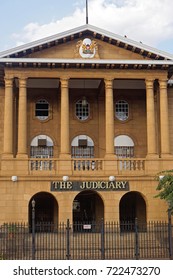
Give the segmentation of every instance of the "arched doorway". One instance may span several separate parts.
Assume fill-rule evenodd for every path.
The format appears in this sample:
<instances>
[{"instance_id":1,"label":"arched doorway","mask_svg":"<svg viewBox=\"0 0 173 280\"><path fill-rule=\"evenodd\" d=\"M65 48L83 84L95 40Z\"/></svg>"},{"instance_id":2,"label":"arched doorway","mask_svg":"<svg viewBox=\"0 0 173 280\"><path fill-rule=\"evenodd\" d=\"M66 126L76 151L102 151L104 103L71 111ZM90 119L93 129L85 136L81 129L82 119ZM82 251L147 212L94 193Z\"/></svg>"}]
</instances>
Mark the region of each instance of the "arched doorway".
<instances>
[{"instance_id":1,"label":"arched doorway","mask_svg":"<svg viewBox=\"0 0 173 280\"><path fill-rule=\"evenodd\" d=\"M29 225L32 225L32 201L34 198L35 202L35 223L38 224L50 223L56 225L57 225L58 221L58 204L52 194L45 192L41 192L36 194L30 199L29 206Z\"/></svg>"},{"instance_id":2,"label":"arched doorway","mask_svg":"<svg viewBox=\"0 0 173 280\"><path fill-rule=\"evenodd\" d=\"M73 202L73 223L80 223L81 225L88 224L97 224L101 222L101 221L104 217L104 206L102 198L94 191L91 191L87 190L89 191L83 191L78 194L75 198Z\"/></svg>"},{"instance_id":3,"label":"arched doorway","mask_svg":"<svg viewBox=\"0 0 173 280\"><path fill-rule=\"evenodd\" d=\"M135 225L135 219L137 218L138 223L142 226L146 225L146 203L144 199L140 193L135 191L134 191L126 193L122 198L121 198L119 206L120 219L120 223Z\"/></svg>"}]
</instances>

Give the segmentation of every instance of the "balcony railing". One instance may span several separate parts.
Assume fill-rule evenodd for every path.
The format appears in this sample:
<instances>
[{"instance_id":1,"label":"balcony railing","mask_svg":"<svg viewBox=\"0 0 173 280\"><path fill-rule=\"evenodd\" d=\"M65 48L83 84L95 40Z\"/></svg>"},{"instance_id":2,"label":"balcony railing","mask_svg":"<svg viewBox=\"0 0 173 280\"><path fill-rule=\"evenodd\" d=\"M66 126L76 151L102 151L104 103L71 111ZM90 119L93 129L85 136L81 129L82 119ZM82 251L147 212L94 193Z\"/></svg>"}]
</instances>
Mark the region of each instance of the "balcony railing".
<instances>
[{"instance_id":1,"label":"balcony railing","mask_svg":"<svg viewBox=\"0 0 173 280\"><path fill-rule=\"evenodd\" d=\"M100 171L104 171L105 169L105 165L106 161L105 159L87 158L80 158L78 159L72 159L70 160L71 168L71 172L74 173L78 172L85 173L93 171L99 172ZM52 173L58 173L60 169L61 160L60 159L52 158L44 158L40 159L36 158L31 158L33 159L29 159L29 168L30 172L48 171ZM131 159L123 158L125 159L115 159L114 163L117 160L117 167L115 171L116 173L120 174L130 172L140 173L144 173L145 169L145 159L134 159L136 158Z\"/></svg>"},{"instance_id":2,"label":"balcony railing","mask_svg":"<svg viewBox=\"0 0 173 280\"><path fill-rule=\"evenodd\" d=\"M47 170L51 171L49 170L54 170L55 168L55 160L49 159L45 158L47 159L38 159L38 158L36 159L32 158L29 162L29 169L32 170L47 171Z\"/></svg>"},{"instance_id":3,"label":"balcony railing","mask_svg":"<svg viewBox=\"0 0 173 280\"><path fill-rule=\"evenodd\" d=\"M73 162L72 166L74 167L72 167L74 171L86 171L103 170L103 160L93 159L76 159L74 160L73 158Z\"/></svg>"},{"instance_id":4,"label":"balcony railing","mask_svg":"<svg viewBox=\"0 0 173 280\"><path fill-rule=\"evenodd\" d=\"M144 171L145 169L145 159L138 159L132 158L134 159L129 159L125 158L127 159L118 159L118 167L119 171Z\"/></svg>"}]
</instances>

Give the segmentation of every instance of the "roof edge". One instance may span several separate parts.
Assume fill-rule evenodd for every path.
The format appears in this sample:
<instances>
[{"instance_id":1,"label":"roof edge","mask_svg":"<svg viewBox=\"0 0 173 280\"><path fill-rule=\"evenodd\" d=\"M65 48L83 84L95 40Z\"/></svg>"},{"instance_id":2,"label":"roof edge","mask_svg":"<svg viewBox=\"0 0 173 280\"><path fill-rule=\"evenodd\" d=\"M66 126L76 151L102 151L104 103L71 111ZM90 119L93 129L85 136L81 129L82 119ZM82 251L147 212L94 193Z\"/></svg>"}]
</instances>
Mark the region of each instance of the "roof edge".
<instances>
[{"instance_id":1,"label":"roof edge","mask_svg":"<svg viewBox=\"0 0 173 280\"><path fill-rule=\"evenodd\" d=\"M46 37L45 38L30 42L20 46L15 47L5 51L0 52L0 58L6 57L19 52L26 51L27 49L35 47L42 44L51 42L52 41L57 40L66 36L69 36L74 34L74 33L86 31L88 30L94 32L100 33L100 34L111 38L116 40L120 40L122 42L150 52L152 52L157 55L161 56L167 59L173 60L173 54L168 53L157 49L150 46L122 36L105 30L89 24L84 24L84 25L76 27L72 29Z\"/></svg>"},{"instance_id":2,"label":"roof edge","mask_svg":"<svg viewBox=\"0 0 173 280\"><path fill-rule=\"evenodd\" d=\"M47 42L48 43L56 39L71 35L77 32L79 32L85 30L88 25L89 24L86 24L69 30L68 31L64 31L60 33L56 33L56 34L45 37L41 39L35 40L31 42L15 47L8 50L7 50L0 52L0 58L10 55L16 52L18 52L25 51L26 49L34 47Z\"/></svg>"},{"instance_id":3,"label":"roof edge","mask_svg":"<svg viewBox=\"0 0 173 280\"><path fill-rule=\"evenodd\" d=\"M47 58L0 58L0 63L4 63L8 64L13 63L78 63L85 64L89 63L98 64L136 64L141 65L139 64L148 65L173 65L173 60L136 60L116 59L65 59Z\"/></svg>"}]
</instances>

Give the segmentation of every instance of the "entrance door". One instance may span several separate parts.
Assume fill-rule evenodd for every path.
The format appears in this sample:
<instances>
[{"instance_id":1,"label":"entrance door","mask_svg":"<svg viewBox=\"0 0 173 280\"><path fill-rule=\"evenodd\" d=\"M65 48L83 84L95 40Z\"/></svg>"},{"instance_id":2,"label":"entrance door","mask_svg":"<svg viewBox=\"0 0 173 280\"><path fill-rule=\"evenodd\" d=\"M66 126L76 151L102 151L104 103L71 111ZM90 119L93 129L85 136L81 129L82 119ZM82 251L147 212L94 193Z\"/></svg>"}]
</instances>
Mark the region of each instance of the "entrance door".
<instances>
[{"instance_id":1,"label":"entrance door","mask_svg":"<svg viewBox=\"0 0 173 280\"><path fill-rule=\"evenodd\" d=\"M31 198L31 199L29 203L29 223L31 226L32 222L32 201L34 198L35 202L35 224L39 225L40 224L44 224L49 223L53 225L57 225L58 221L58 206L57 202L54 197L50 194L45 192L41 192L36 194Z\"/></svg>"},{"instance_id":2,"label":"entrance door","mask_svg":"<svg viewBox=\"0 0 173 280\"><path fill-rule=\"evenodd\" d=\"M104 207L103 202L101 198L96 192L92 191L82 191L82 192L78 194L75 198L73 202L73 223L78 224L78 223L82 225L89 224L95 224L100 223L101 219L105 218L104 217Z\"/></svg>"},{"instance_id":3,"label":"entrance door","mask_svg":"<svg viewBox=\"0 0 173 280\"><path fill-rule=\"evenodd\" d=\"M120 203L119 209L120 217L120 223L123 224L124 224L124 228L134 229L135 221L136 217L139 225L141 225L141 227L145 227L146 223L146 205L145 201L140 193L133 191L135 192L131 192L127 193L121 198Z\"/></svg>"}]
</instances>

